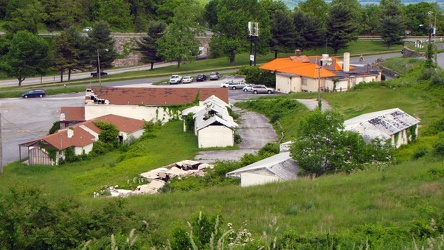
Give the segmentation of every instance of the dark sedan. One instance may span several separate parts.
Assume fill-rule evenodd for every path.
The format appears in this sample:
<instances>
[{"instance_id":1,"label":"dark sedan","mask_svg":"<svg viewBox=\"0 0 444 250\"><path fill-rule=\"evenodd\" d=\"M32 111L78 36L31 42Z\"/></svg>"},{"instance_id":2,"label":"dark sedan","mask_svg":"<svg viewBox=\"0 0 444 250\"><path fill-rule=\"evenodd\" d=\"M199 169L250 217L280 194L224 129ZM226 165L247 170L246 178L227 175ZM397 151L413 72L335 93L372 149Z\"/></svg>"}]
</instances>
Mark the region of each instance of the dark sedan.
<instances>
[{"instance_id":1,"label":"dark sedan","mask_svg":"<svg viewBox=\"0 0 444 250\"><path fill-rule=\"evenodd\" d=\"M101 76L105 76L108 75L107 72L105 72L101 71L100 74ZM97 72L92 72L91 75L93 77L97 77L98 76Z\"/></svg>"},{"instance_id":2,"label":"dark sedan","mask_svg":"<svg viewBox=\"0 0 444 250\"><path fill-rule=\"evenodd\" d=\"M206 81L207 79L206 75L204 74L199 74L198 76L197 74L196 81L197 82L202 81Z\"/></svg>"}]
</instances>

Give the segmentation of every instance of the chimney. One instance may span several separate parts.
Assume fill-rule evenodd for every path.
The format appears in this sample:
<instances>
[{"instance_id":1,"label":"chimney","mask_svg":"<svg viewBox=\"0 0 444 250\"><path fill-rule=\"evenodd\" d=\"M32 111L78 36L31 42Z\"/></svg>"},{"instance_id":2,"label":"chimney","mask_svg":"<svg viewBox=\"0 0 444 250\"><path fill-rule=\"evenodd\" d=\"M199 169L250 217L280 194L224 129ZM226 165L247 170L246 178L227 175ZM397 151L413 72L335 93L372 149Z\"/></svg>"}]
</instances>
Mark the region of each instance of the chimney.
<instances>
[{"instance_id":1,"label":"chimney","mask_svg":"<svg viewBox=\"0 0 444 250\"><path fill-rule=\"evenodd\" d=\"M301 56L301 50L297 49L296 51L295 49L295 55L297 56Z\"/></svg>"},{"instance_id":2,"label":"chimney","mask_svg":"<svg viewBox=\"0 0 444 250\"><path fill-rule=\"evenodd\" d=\"M343 71L345 72L349 72L350 70L350 54L349 52L345 52L344 54L343 67Z\"/></svg>"},{"instance_id":3,"label":"chimney","mask_svg":"<svg viewBox=\"0 0 444 250\"><path fill-rule=\"evenodd\" d=\"M67 136L68 138L72 138L74 135L74 129L72 128L68 128L67 132Z\"/></svg>"}]
</instances>

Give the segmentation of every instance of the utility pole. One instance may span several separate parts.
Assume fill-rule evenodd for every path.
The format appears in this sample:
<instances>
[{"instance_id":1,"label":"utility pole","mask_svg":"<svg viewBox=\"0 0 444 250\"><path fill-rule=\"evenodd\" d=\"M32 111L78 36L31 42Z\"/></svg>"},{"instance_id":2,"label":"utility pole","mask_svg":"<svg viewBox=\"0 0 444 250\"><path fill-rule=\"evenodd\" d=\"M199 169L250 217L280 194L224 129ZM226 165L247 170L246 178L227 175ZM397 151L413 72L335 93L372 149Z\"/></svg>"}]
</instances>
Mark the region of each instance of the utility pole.
<instances>
[{"instance_id":1,"label":"utility pole","mask_svg":"<svg viewBox=\"0 0 444 250\"><path fill-rule=\"evenodd\" d=\"M431 52L428 50L432 49L430 48L432 33L433 28L432 25L432 16L433 12L432 11L428 11L429 20L428 37L428 42L426 51L427 55L427 59L430 60L431 60L430 56Z\"/></svg>"}]
</instances>

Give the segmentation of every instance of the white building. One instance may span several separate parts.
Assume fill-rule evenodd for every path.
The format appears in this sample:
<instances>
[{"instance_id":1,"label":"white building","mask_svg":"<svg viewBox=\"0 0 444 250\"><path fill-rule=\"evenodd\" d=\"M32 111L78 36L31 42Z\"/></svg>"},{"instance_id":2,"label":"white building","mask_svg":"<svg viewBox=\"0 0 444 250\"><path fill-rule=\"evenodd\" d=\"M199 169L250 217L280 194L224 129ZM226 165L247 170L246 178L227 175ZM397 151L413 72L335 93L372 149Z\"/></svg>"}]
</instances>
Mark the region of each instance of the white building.
<instances>
[{"instance_id":1,"label":"white building","mask_svg":"<svg viewBox=\"0 0 444 250\"><path fill-rule=\"evenodd\" d=\"M298 92L305 92L330 91L340 92L345 91L363 82L381 81L381 72L377 71L370 71L368 67L355 67L350 64L350 53L344 53L344 60L334 57L330 57L326 54L319 56L304 56L297 50L295 56L291 56L287 58L278 58L264 64L258 68L271 71L276 72L276 90L283 93Z\"/></svg>"},{"instance_id":2,"label":"white building","mask_svg":"<svg viewBox=\"0 0 444 250\"><path fill-rule=\"evenodd\" d=\"M385 140L390 139L393 146L397 148L404 144L407 144L412 141L415 141L418 135L418 128L419 120L411 116L398 108L384 110L365 114L364 114L345 121L344 124L346 130L356 131L361 134L366 142L368 143L372 140L378 138Z\"/></svg>"},{"instance_id":3,"label":"white building","mask_svg":"<svg viewBox=\"0 0 444 250\"><path fill-rule=\"evenodd\" d=\"M289 152L283 152L267 158L244 167L230 172L225 175L228 177L241 179L241 186L243 187L266 184L267 183L283 181L297 179L297 175L299 169L296 163L291 157Z\"/></svg>"},{"instance_id":4,"label":"white building","mask_svg":"<svg viewBox=\"0 0 444 250\"><path fill-rule=\"evenodd\" d=\"M214 95L208 98L198 106L195 106L182 111L182 116L185 116L193 112L194 126L194 133L198 138L198 147L200 148L223 147L234 146L234 130L239 126L230 115L227 108L229 105ZM184 130L186 130L185 124L184 120Z\"/></svg>"}]
</instances>

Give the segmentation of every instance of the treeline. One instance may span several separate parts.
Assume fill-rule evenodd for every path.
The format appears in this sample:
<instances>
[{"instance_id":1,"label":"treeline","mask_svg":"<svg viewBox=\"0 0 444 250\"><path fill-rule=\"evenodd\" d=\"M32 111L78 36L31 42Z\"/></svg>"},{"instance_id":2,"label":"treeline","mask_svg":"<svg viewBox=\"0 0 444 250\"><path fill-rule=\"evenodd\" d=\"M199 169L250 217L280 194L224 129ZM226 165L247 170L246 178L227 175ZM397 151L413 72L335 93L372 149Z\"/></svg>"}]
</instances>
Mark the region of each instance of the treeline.
<instances>
[{"instance_id":1,"label":"treeline","mask_svg":"<svg viewBox=\"0 0 444 250\"><path fill-rule=\"evenodd\" d=\"M190 7L190 12L195 12L199 17L200 25L207 26L214 26L221 17L219 13L222 9L218 5L230 0L109 0L105 1L99 0L71 0L61 1L39 0L0 0L0 20L6 21L5 29L14 30L23 28L36 30L39 24L44 24L49 31L56 30L63 30L73 26L80 27L90 26L97 21L104 21L110 24L113 31L140 32L145 32L150 21L160 21L168 24L172 22L175 9L184 3ZM295 13L300 11L306 14L310 13L317 17L323 24L329 15L329 8L338 3L342 2L356 11L355 23L360 25L358 33L362 35L375 35L379 33L379 27L384 9L389 5L399 5L402 19L405 23L406 30L410 30L412 35L427 35L427 27L429 23L428 12L432 11L433 15L437 14L437 27L439 31L443 24L442 11L436 3L421 2L416 4L404 5L398 0L381 0L379 5L371 5L361 6L357 0L335 0L328 4L323 0L309 0L299 3L295 9L289 10L287 5L281 1L267 0L241 1L241 5L247 7L259 1L261 7L267 10L269 15L278 10L286 10ZM198 8L191 6L197 4Z\"/></svg>"}]
</instances>

